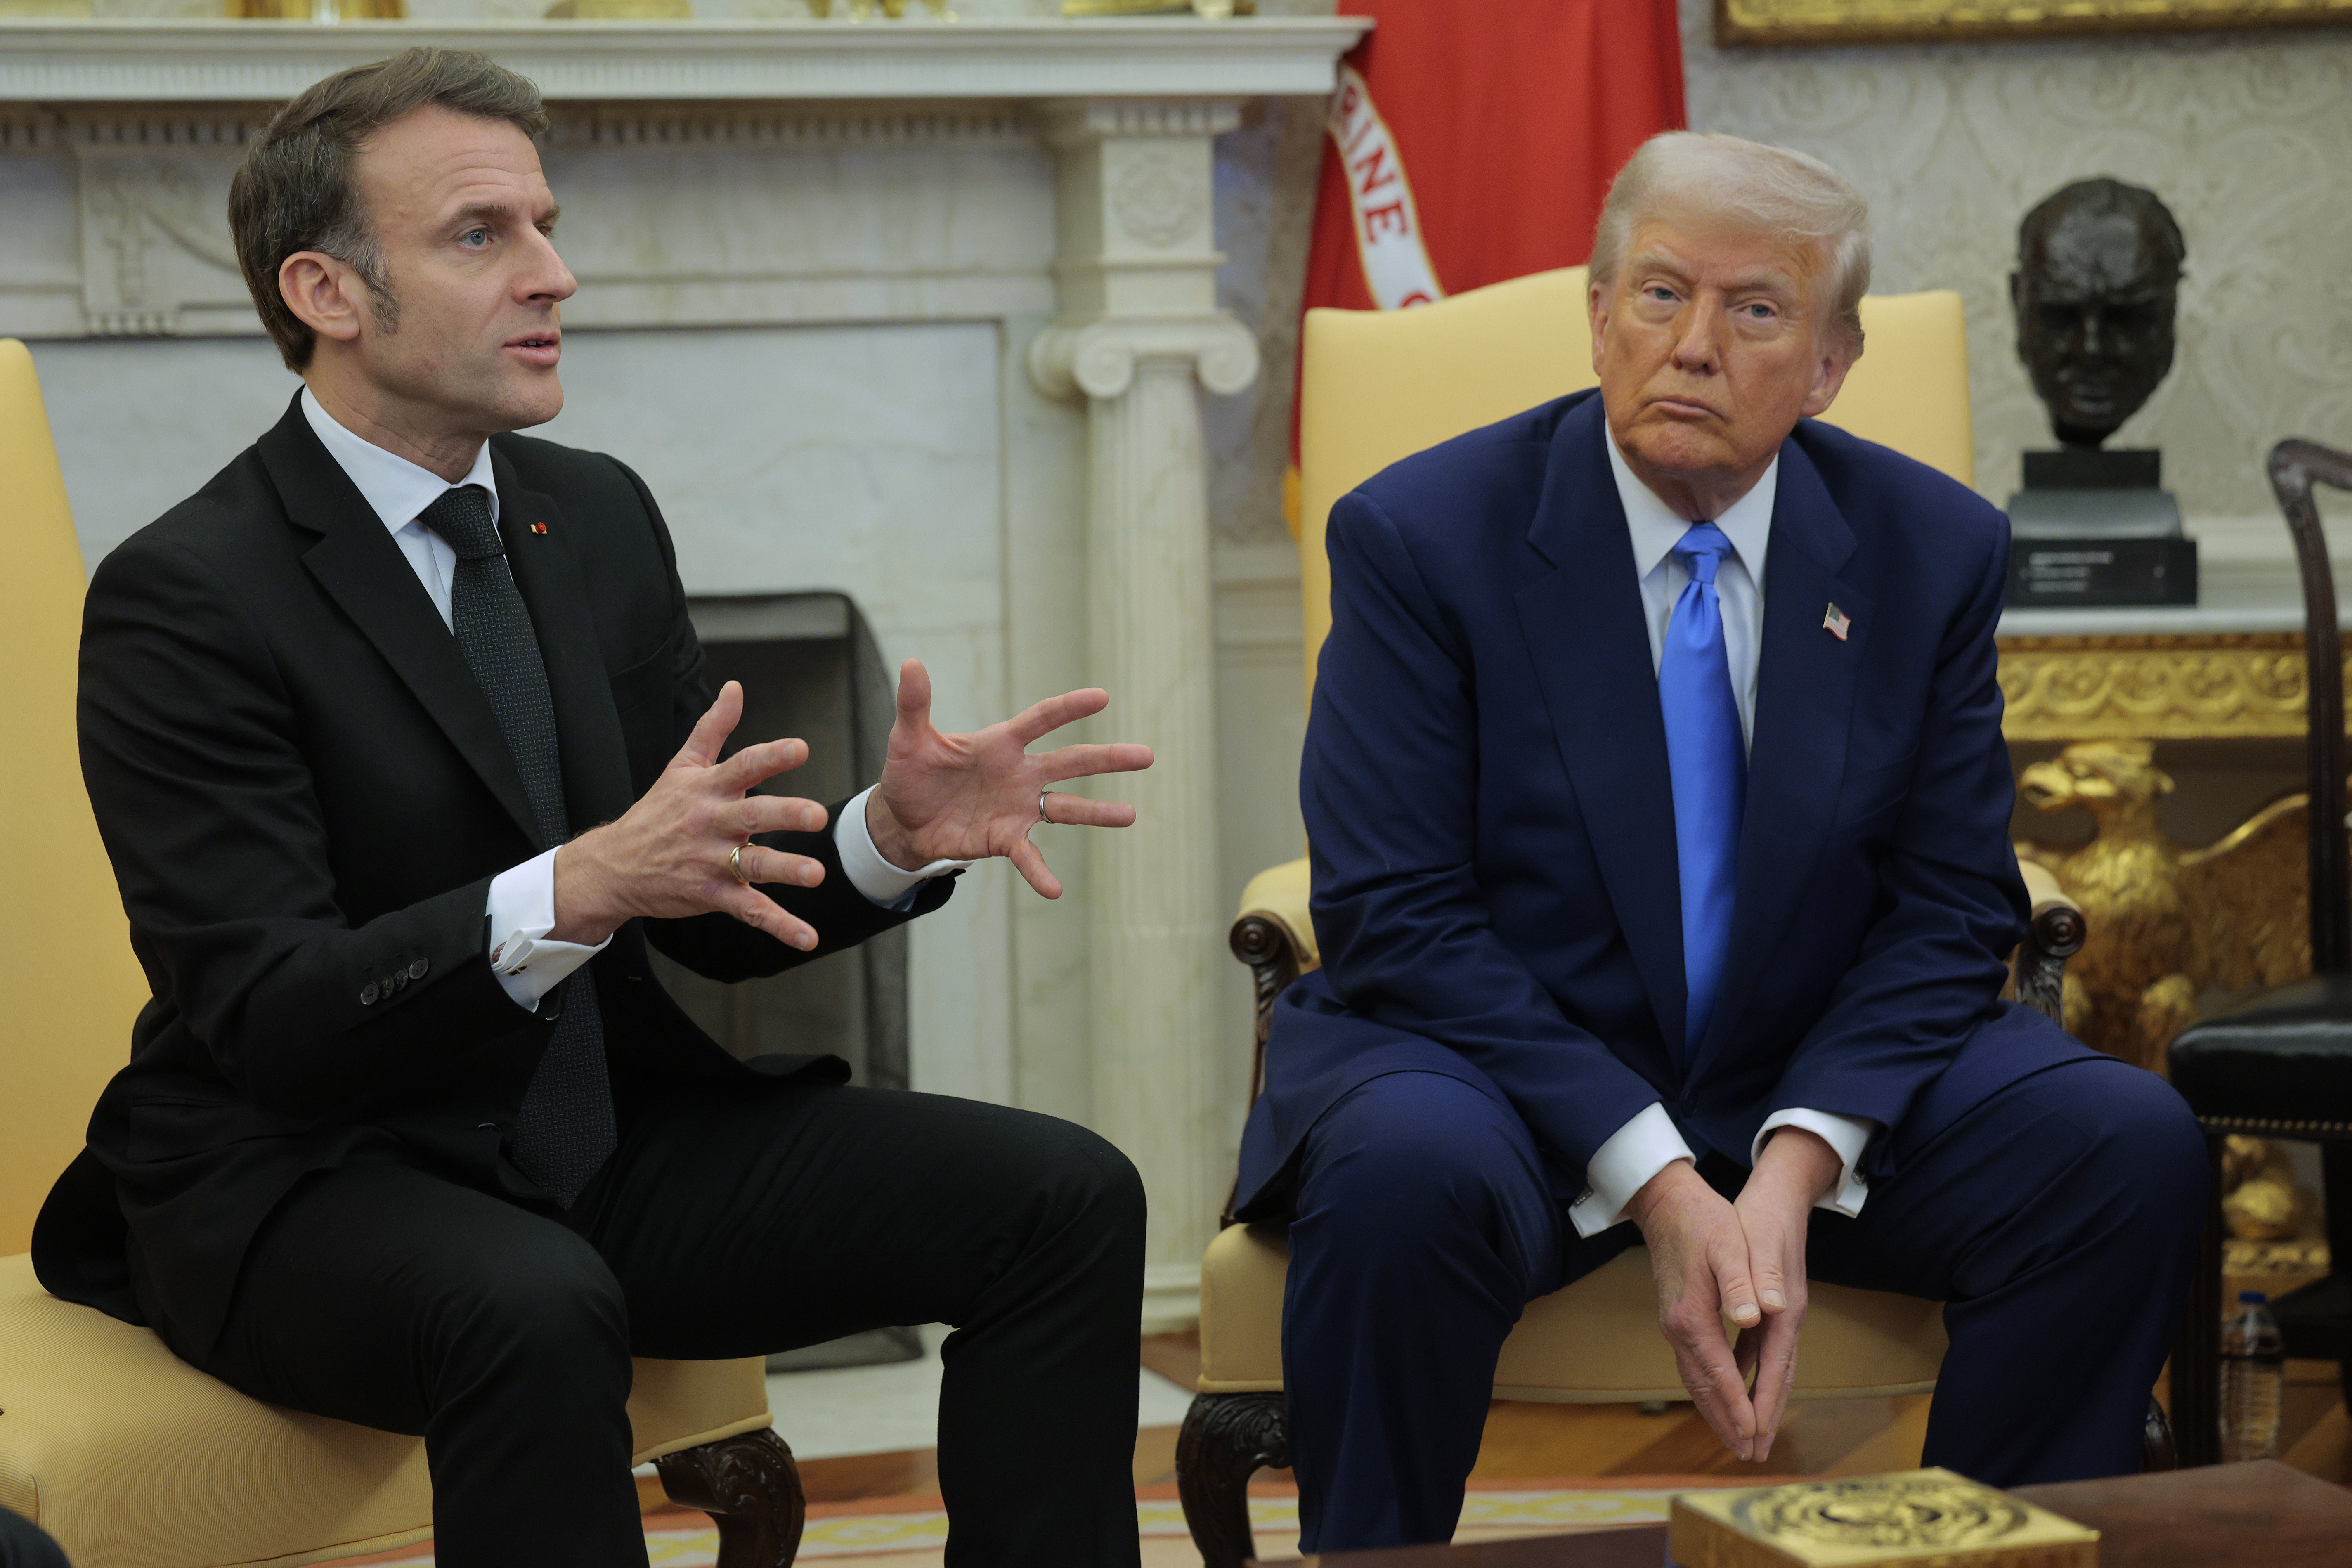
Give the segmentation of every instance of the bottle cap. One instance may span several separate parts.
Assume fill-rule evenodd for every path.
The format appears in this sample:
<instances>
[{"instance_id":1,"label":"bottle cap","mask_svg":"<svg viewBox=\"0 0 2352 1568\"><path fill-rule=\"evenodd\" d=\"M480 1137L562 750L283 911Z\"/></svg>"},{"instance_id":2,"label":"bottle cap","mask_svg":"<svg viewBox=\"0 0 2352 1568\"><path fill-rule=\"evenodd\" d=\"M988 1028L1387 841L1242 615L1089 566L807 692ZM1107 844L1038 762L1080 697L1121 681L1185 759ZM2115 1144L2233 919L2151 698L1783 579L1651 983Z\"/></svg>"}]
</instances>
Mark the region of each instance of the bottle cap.
<instances>
[{"instance_id":1,"label":"bottle cap","mask_svg":"<svg viewBox=\"0 0 2352 1568\"><path fill-rule=\"evenodd\" d=\"M2238 1300L2241 1304L2263 1305L2267 1303L2267 1297L2264 1292L2254 1290L2242 1290L2238 1295Z\"/></svg>"}]
</instances>

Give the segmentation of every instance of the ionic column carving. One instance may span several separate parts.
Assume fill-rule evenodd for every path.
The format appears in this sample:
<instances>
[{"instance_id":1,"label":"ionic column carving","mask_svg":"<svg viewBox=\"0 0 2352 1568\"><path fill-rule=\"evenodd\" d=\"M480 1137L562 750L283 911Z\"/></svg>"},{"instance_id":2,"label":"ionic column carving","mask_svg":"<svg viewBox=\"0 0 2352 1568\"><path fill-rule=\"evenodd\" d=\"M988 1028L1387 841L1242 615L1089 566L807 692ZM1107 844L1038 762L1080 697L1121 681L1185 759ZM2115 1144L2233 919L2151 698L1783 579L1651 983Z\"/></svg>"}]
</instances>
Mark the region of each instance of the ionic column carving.
<instances>
[{"instance_id":1,"label":"ionic column carving","mask_svg":"<svg viewBox=\"0 0 2352 1568\"><path fill-rule=\"evenodd\" d=\"M1224 956L1224 913L1217 899L1213 623L1205 465L1199 393L1242 390L1259 368L1255 341L1215 303L1210 139L1237 122L1229 102L1054 104L1045 112L1048 139L1060 155L1059 318L1028 349L1032 378L1049 395L1087 398L1090 428L1087 530L1090 677L1114 692L1113 731L1154 745L1154 769L1118 783L1139 810L1137 826L1091 841L1093 922L1089 963L1094 1123L1139 1165L1150 1202L1145 1324L1173 1325L1197 1313L1198 1266L1229 1176L1220 1138L1223 1050L1215 1003Z\"/></svg>"}]
</instances>

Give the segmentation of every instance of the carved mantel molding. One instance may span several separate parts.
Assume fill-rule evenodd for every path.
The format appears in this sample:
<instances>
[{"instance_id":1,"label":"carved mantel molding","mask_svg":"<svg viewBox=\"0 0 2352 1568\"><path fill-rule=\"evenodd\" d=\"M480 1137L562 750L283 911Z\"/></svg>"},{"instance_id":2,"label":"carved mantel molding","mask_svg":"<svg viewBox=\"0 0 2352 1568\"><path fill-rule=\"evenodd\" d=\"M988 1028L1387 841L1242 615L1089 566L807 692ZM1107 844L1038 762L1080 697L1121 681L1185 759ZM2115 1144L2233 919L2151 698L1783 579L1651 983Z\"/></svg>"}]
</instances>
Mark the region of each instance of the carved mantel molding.
<instances>
[{"instance_id":1,"label":"carved mantel molding","mask_svg":"<svg viewBox=\"0 0 2352 1568\"><path fill-rule=\"evenodd\" d=\"M1109 97L1318 95L1330 90L1333 63L1370 25L1359 17L1257 17L1211 23L1192 18L1024 19L862 26L809 20L678 22L354 22L328 26L219 19L0 20L0 101L278 102L327 74L419 42L480 49L533 79L552 101L635 100L1021 100Z\"/></svg>"}]
</instances>

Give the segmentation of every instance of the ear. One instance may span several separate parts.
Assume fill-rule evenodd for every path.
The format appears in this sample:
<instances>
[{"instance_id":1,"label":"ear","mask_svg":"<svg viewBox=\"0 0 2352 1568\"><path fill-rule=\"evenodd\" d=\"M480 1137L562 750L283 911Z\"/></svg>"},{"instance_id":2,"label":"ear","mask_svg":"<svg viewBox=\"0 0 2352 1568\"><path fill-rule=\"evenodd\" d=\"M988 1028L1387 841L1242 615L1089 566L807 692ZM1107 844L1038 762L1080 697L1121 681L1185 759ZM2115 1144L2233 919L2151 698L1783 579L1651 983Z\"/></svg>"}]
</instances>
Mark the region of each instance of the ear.
<instances>
[{"instance_id":1,"label":"ear","mask_svg":"<svg viewBox=\"0 0 2352 1568\"><path fill-rule=\"evenodd\" d=\"M349 342L356 341L362 331L362 318L367 308L367 287L349 265L323 252L307 249L289 257L281 265L278 278L281 296L290 311L322 339Z\"/></svg>"},{"instance_id":2,"label":"ear","mask_svg":"<svg viewBox=\"0 0 2352 1568\"><path fill-rule=\"evenodd\" d=\"M1832 405L1857 357L1842 344L1824 349L1816 363L1815 380L1802 405L1801 412L1804 417L1818 417Z\"/></svg>"},{"instance_id":3,"label":"ear","mask_svg":"<svg viewBox=\"0 0 2352 1568\"><path fill-rule=\"evenodd\" d=\"M1610 314L1608 290L1600 282L1592 282L1588 288L1588 310L1591 355L1595 376L1601 374L1603 347Z\"/></svg>"}]
</instances>

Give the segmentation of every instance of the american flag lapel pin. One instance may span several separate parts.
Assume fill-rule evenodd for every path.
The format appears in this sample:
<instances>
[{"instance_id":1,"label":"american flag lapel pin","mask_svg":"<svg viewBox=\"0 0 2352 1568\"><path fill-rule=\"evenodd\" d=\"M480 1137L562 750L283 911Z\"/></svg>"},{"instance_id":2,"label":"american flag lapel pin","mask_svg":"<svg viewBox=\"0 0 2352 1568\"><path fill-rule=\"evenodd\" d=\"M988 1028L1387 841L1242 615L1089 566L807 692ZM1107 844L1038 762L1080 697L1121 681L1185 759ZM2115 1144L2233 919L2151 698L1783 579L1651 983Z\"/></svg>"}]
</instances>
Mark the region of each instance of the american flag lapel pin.
<instances>
[{"instance_id":1,"label":"american flag lapel pin","mask_svg":"<svg viewBox=\"0 0 2352 1568\"><path fill-rule=\"evenodd\" d=\"M1847 640L1852 623L1850 618L1832 602L1828 605L1822 626L1842 642Z\"/></svg>"}]
</instances>

